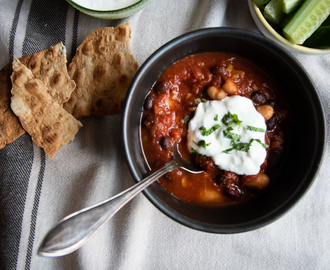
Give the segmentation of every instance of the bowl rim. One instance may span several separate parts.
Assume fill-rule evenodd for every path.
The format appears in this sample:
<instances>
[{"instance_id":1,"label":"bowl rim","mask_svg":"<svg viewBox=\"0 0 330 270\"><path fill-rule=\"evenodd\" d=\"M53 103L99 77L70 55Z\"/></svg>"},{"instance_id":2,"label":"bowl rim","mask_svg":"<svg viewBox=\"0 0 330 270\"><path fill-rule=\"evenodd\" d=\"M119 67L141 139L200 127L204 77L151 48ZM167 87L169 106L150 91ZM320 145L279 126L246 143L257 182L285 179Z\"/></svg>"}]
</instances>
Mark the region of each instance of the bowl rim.
<instances>
[{"instance_id":1,"label":"bowl rim","mask_svg":"<svg viewBox=\"0 0 330 270\"><path fill-rule=\"evenodd\" d=\"M265 226L277 220L285 214L302 199L312 185L317 176L323 160L324 154L326 136L325 119L323 106L315 86L308 73L296 58L282 47L263 36L254 32L237 28L227 27L210 27L192 31L177 37L168 42L159 48L147 58L138 71L133 79L126 96L122 116L122 131L123 137L124 153L129 170L135 182L139 182L140 180L134 168L134 159L130 154L130 150L127 146L130 139L127 130L130 104L133 102L132 94L145 70L148 70L160 56L172 47L179 46L181 42L186 42L199 36L204 36L210 34L223 34L242 37L256 40L265 43L273 49L281 51L282 55L287 57L306 74L306 79L308 79L313 87L314 91L311 91L315 102L315 106L318 111L317 114L323 119L318 119L324 124L318 126L320 135L314 160L316 165L308 171L308 175L311 176L310 180L302 182L298 189L287 199L284 204L263 216L253 220L233 225L218 225L197 221L181 215L180 213L175 213L173 209L165 204L159 204L156 197L146 188L143 193L151 203L163 213L180 224L203 232L225 234L240 233L254 230Z\"/></svg>"},{"instance_id":2,"label":"bowl rim","mask_svg":"<svg viewBox=\"0 0 330 270\"><path fill-rule=\"evenodd\" d=\"M290 42L282 36L276 31L273 28L267 21L262 14L262 13L253 0L248 0L249 8L250 6L250 11L255 13L256 16L259 21L272 37L283 46L287 47L293 51L309 54L328 54L330 53L330 49L320 49L307 47L295 44ZM260 31L262 32L261 28ZM258 25L257 26L259 29Z\"/></svg>"},{"instance_id":3,"label":"bowl rim","mask_svg":"<svg viewBox=\"0 0 330 270\"><path fill-rule=\"evenodd\" d=\"M131 5L127 6L123 8L112 10L98 10L87 8L78 4L72 0L66 0L67 2L76 8L80 9L86 13L103 14L111 14L115 15L124 12L138 8L142 5L149 1L151 0L140 0L137 2Z\"/></svg>"}]
</instances>

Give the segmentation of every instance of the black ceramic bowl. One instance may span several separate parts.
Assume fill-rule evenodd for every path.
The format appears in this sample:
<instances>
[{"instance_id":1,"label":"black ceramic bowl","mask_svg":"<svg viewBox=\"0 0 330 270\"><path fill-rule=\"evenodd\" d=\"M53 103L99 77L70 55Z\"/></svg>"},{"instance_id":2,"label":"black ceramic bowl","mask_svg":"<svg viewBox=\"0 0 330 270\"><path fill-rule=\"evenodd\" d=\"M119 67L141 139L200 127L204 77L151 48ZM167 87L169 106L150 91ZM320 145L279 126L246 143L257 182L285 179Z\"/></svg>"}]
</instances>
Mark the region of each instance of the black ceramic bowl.
<instances>
[{"instance_id":1,"label":"black ceramic bowl","mask_svg":"<svg viewBox=\"0 0 330 270\"><path fill-rule=\"evenodd\" d=\"M268 188L260 195L248 203L233 207L214 209L201 208L187 204L170 195L157 181L144 191L148 199L159 209L168 216L178 222L191 228L207 232L218 233L237 233L252 230L266 225L276 220L288 211L307 191L315 178L321 163L325 141L325 126L323 110L315 88L310 78L304 69L293 56L270 40L260 35L239 29L227 28L209 28L188 33L173 40L163 46L148 58L137 73L129 88L123 113L122 128L126 159L133 178L138 182L149 174L149 170L144 158L143 150L141 146L139 124L145 98L147 94L156 80L166 68L174 62L186 56L197 53L215 51L228 51L239 55L265 68L280 83L290 107L293 118L290 141L288 145L287 154L282 166Z\"/></svg>"}]
</instances>

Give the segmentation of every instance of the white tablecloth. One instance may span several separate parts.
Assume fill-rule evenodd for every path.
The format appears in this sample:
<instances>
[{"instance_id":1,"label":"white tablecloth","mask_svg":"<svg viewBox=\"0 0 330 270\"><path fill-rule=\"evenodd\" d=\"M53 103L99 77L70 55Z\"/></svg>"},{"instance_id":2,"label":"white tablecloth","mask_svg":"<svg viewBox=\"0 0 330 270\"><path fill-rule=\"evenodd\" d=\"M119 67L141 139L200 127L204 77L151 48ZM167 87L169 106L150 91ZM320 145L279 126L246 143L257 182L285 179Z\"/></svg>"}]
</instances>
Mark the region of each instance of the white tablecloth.
<instances>
[{"instance_id":1,"label":"white tablecloth","mask_svg":"<svg viewBox=\"0 0 330 270\"><path fill-rule=\"evenodd\" d=\"M74 141L64 146L51 161L39 147L34 145L27 133L0 151L0 269L193 269L261 269L330 269L330 254L329 250L330 236L329 226L330 220L330 168L329 149L326 149L324 160L318 176L310 190L295 207L279 220L263 228L242 234L222 235L205 233L188 228L171 220L156 208L141 194L131 201L81 248L72 254L58 258L45 258L37 255L37 250L44 236L60 219L73 212L101 201L133 185L134 181L128 170L122 150L121 119L119 115L82 119L84 127L80 129ZM131 50L141 65L155 50L168 41L184 33L205 27L224 26L236 27L260 33L251 18L246 0L154 0L143 10L128 18L121 20L105 20L93 18L79 12L62 0L2 0L0 11L0 69L14 58L33 53L62 41L66 45L69 61L73 56L75 50L90 31L102 26L115 26L128 21L132 29ZM293 54L305 68L315 83L325 110L327 125L329 127L330 99L330 55L319 56Z\"/></svg>"}]
</instances>

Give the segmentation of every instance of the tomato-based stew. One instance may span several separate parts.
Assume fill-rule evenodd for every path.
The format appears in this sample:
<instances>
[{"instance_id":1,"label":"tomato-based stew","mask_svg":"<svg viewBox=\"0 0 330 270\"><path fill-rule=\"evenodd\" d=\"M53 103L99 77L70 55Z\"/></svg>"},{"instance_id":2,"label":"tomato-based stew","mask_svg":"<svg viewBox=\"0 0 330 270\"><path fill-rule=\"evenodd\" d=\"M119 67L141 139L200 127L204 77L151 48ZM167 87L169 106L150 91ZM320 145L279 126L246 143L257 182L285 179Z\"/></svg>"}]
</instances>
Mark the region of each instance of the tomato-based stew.
<instances>
[{"instance_id":1,"label":"tomato-based stew","mask_svg":"<svg viewBox=\"0 0 330 270\"><path fill-rule=\"evenodd\" d=\"M175 197L190 204L208 207L217 207L231 205L249 200L268 186L282 161L288 139L290 123L289 109L278 84L265 70L246 59L234 54L225 52L209 52L188 56L174 63L167 68L156 81L145 100L143 113L141 119L141 140L145 156L150 169L154 171L162 167L173 158L173 148L175 143L179 143L180 152L184 159L201 167L204 172L197 174L193 174L178 168L158 180L164 188ZM252 119L257 119L254 123Z\"/></svg>"}]
</instances>

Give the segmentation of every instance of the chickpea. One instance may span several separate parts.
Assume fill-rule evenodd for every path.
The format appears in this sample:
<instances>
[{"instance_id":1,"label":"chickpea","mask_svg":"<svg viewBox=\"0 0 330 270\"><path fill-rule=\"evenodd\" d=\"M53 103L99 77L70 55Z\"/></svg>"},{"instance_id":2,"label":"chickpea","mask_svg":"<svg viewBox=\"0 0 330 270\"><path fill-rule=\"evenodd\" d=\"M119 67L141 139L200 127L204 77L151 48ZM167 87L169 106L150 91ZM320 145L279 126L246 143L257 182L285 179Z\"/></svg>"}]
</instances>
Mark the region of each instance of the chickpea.
<instances>
[{"instance_id":1,"label":"chickpea","mask_svg":"<svg viewBox=\"0 0 330 270\"><path fill-rule=\"evenodd\" d=\"M211 99L216 100L221 100L225 98L226 96L227 98L226 92L222 89L214 86L210 86L207 90L207 93Z\"/></svg>"},{"instance_id":2,"label":"chickpea","mask_svg":"<svg viewBox=\"0 0 330 270\"><path fill-rule=\"evenodd\" d=\"M269 120L273 115L274 114L274 110L271 106L267 105L257 106L257 111L263 116L265 120Z\"/></svg>"},{"instance_id":3,"label":"chickpea","mask_svg":"<svg viewBox=\"0 0 330 270\"><path fill-rule=\"evenodd\" d=\"M260 189L263 189L269 184L270 180L268 176L264 173L259 173L256 178L246 183L246 186L250 188L262 190Z\"/></svg>"},{"instance_id":4,"label":"chickpea","mask_svg":"<svg viewBox=\"0 0 330 270\"><path fill-rule=\"evenodd\" d=\"M224 83L221 88L229 95L237 95L238 93L238 88L235 82L230 78L228 78Z\"/></svg>"},{"instance_id":5,"label":"chickpea","mask_svg":"<svg viewBox=\"0 0 330 270\"><path fill-rule=\"evenodd\" d=\"M205 202L219 201L220 200L222 196L221 193L216 191L217 190L211 190L213 189L206 188L203 193L200 193L200 200L204 201Z\"/></svg>"},{"instance_id":6,"label":"chickpea","mask_svg":"<svg viewBox=\"0 0 330 270\"><path fill-rule=\"evenodd\" d=\"M188 177L183 177L181 180L182 185L185 189L186 188L190 186L190 183L188 179L186 178Z\"/></svg>"}]
</instances>

